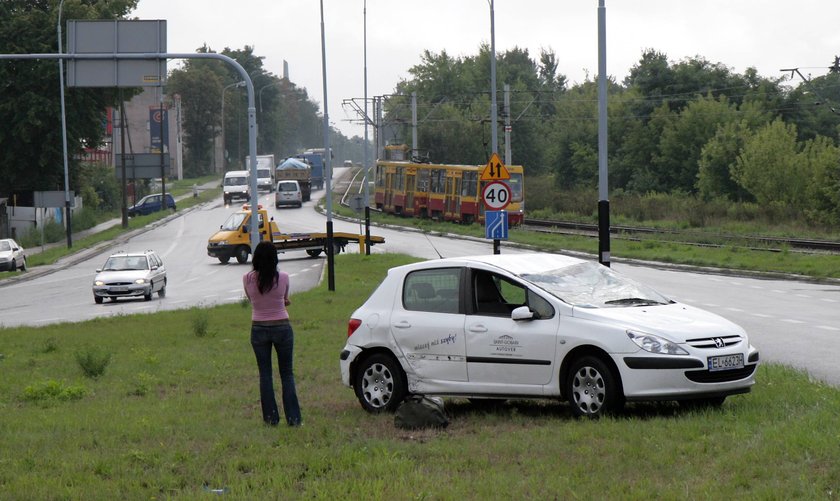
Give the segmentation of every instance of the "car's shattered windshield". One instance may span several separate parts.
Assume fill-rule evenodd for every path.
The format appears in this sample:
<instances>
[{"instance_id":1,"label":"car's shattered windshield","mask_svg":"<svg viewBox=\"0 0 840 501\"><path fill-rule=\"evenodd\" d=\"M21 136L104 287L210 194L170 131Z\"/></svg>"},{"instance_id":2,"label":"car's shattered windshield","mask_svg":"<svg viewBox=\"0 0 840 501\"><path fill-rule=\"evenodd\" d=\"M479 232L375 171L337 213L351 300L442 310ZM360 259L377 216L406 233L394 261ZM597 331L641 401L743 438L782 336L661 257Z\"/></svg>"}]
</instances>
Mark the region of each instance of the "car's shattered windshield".
<instances>
[{"instance_id":1,"label":"car's shattered windshield","mask_svg":"<svg viewBox=\"0 0 840 501\"><path fill-rule=\"evenodd\" d=\"M616 273L603 265L587 262L568 267L537 274L524 274L524 278L536 284L565 302L575 306L595 308L600 307L611 307L644 306L667 304L671 301L651 288Z\"/></svg>"}]
</instances>

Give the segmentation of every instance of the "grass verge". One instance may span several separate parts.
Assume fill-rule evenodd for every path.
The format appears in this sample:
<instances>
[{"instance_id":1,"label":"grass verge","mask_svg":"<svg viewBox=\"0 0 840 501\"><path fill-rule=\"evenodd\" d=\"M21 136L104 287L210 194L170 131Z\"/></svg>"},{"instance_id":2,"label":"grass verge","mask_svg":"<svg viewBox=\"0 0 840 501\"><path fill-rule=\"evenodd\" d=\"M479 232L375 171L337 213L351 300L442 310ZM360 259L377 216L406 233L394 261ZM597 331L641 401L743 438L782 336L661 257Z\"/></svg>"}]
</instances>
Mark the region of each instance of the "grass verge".
<instances>
[{"instance_id":1,"label":"grass verge","mask_svg":"<svg viewBox=\"0 0 840 501\"><path fill-rule=\"evenodd\" d=\"M447 400L452 422L446 430L406 432L394 428L392 415L371 416L362 411L351 390L340 385L338 354L345 342L347 318L378 284L389 267L416 260L403 255L338 255L335 293L323 286L292 297L291 313L296 336L295 370L304 419L303 428L267 427L261 423L256 365L248 339L250 311L245 303L29 328L0 328L0 499L195 499L221 492L235 499L472 499L545 498L570 499L731 499L827 499L840 489L840 469L835 467L840 425L840 392L784 366L762 365L753 393L729 398L721 410L687 411L670 404L632 405L620 416L593 422L573 419L566 405L555 402L513 401L492 410L474 408L467 401ZM110 360L98 378L87 377L75 356L95 347Z\"/></svg>"}]
</instances>

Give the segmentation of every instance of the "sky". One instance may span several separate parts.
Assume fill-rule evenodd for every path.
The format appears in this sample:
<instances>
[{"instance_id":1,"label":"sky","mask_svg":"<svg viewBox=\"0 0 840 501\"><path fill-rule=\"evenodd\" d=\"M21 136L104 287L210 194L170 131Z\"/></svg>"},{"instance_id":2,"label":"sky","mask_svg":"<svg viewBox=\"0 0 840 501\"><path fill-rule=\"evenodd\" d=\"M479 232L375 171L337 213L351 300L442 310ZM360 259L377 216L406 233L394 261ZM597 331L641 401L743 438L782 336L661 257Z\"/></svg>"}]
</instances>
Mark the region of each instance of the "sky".
<instances>
[{"instance_id":1,"label":"sky","mask_svg":"<svg viewBox=\"0 0 840 501\"><path fill-rule=\"evenodd\" d=\"M607 74L621 82L648 48L665 54L673 63L696 55L740 73L753 66L762 77L783 77L782 68L798 68L808 78L824 75L840 50L840 0L602 0L606 9ZM444 50L452 57L476 56L482 43L491 43L490 0L323 0L327 77L327 110L330 123L349 137L364 135L364 128L354 110L343 103L353 98L363 106L366 52L368 97L391 94L399 81L412 78L408 69L420 63L424 49L436 54ZM141 0L131 16L138 19L166 19L169 53L191 53L206 43L215 52L253 46L255 55L263 57L264 70L282 77L284 60L289 64L289 78L323 108L324 96L322 66L320 1L312 0ZM528 50L532 59L538 61L541 48L552 49L557 55L558 73L566 76L570 85L596 79L598 64L598 0L493 0L496 54L516 47ZM801 78L794 75L789 84L801 85ZM179 64L170 60L170 68Z\"/></svg>"}]
</instances>

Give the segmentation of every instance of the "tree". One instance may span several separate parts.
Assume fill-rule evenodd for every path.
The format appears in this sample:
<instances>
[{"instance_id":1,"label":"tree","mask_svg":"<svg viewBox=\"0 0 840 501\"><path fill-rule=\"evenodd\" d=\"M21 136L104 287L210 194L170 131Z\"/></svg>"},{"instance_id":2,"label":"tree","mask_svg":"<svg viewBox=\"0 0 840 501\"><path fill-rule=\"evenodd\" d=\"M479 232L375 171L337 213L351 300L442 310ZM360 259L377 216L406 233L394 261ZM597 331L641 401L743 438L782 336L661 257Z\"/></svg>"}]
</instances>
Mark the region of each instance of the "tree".
<instances>
[{"instance_id":1,"label":"tree","mask_svg":"<svg viewBox=\"0 0 840 501\"><path fill-rule=\"evenodd\" d=\"M0 177L3 181L0 195L6 195L34 190L63 190L63 157L58 62L54 60L11 60L0 62L0 80L2 87L0 103ZM0 53L24 54L29 53L57 53L57 0L4 0L0 5ZM98 146L103 140L106 107L116 104L115 94L109 89L93 89L67 88L66 96L67 138L71 190L77 183L79 165L74 157L86 146ZM137 0L66 0L63 10L63 22L67 19L115 19L123 17L136 7Z\"/></svg>"},{"instance_id":2,"label":"tree","mask_svg":"<svg viewBox=\"0 0 840 501\"><path fill-rule=\"evenodd\" d=\"M798 150L795 126L778 119L760 129L746 141L741 153L737 158L733 171L734 178L739 185L753 195L759 204L766 205L775 204L788 205L799 209L803 208L808 180L811 174L811 165L807 162L802 162Z\"/></svg>"}]
</instances>

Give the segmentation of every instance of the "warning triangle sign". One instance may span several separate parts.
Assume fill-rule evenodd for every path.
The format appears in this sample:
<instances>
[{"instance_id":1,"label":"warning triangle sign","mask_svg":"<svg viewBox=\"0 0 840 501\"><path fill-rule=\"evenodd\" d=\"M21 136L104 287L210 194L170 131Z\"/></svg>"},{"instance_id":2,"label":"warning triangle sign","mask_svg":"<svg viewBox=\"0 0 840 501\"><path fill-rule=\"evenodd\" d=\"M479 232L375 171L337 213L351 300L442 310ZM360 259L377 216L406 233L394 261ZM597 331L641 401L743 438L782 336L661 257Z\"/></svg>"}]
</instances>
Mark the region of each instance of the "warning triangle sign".
<instances>
[{"instance_id":1,"label":"warning triangle sign","mask_svg":"<svg viewBox=\"0 0 840 501\"><path fill-rule=\"evenodd\" d=\"M489 161L481 173L480 180L485 181L506 180L510 179L510 173L502 162L498 154L494 152L491 156Z\"/></svg>"}]
</instances>

